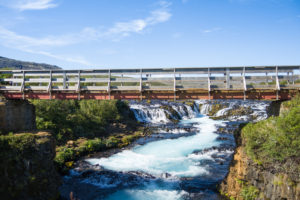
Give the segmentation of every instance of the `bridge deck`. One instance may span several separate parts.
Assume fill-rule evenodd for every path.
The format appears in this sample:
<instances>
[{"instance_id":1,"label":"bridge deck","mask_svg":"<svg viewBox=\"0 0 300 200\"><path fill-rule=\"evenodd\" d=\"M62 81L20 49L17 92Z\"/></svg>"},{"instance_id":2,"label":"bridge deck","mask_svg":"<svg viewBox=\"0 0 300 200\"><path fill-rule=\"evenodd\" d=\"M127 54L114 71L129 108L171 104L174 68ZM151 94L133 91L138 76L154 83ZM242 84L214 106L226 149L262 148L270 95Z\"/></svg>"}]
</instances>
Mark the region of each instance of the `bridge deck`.
<instances>
[{"instance_id":1,"label":"bridge deck","mask_svg":"<svg viewBox=\"0 0 300 200\"><path fill-rule=\"evenodd\" d=\"M109 69L87 70L0 70L0 92L4 94L7 98L54 98L58 99L79 98L90 99L88 98L103 99L139 99L143 98L174 99L197 98L262 98L266 99L271 98L289 98L293 94L299 92L300 88L300 66L249 66L247 67L222 67L200 68L164 68L142 69Z\"/></svg>"}]
</instances>

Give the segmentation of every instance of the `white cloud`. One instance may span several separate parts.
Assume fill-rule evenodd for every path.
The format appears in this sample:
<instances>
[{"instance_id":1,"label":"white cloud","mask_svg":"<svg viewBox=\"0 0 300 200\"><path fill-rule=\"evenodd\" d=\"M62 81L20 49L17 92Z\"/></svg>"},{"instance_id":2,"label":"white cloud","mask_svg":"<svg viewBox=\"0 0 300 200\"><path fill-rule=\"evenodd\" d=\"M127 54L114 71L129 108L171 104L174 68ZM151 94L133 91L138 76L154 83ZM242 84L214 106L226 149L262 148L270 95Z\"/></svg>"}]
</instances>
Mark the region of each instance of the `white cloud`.
<instances>
[{"instance_id":1,"label":"white cloud","mask_svg":"<svg viewBox=\"0 0 300 200\"><path fill-rule=\"evenodd\" d=\"M25 52L47 56L53 58L70 62L74 62L85 65L91 65L84 58L80 57L72 57L56 55L49 52L49 48L50 49L57 47L67 46L80 43L96 40L110 39L114 41L117 41L122 38L130 35L134 33L140 33L144 31L147 27L151 26L168 21L171 17L171 13L169 12L168 8L171 4L165 1L159 1L160 8L151 11L149 16L141 19L136 19L125 22L116 22L111 28L103 29L99 29L91 27L87 27L83 29L77 33L67 34L57 36L35 37L27 36L19 34L13 31L9 30L4 27L0 25L0 45L20 50ZM42 0L36 1L30 0L26 0L27 3L24 9L29 7L34 8L41 8L46 6L44 5L51 5L52 0ZM31 2L33 4L28 4Z\"/></svg>"},{"instance_id":2,"label":"white cloud","mask_svg":"<svg viewBox=\"0 0 300 200\"><path fill-rule=\"evenodd\" d=\"M16 9L21 11L30 10L42 10L56 7L58 5L54 3L53 4L54 0L2 0L2 1L0 4L8 7Z\"/></svg>"},{"instance_id":3,"label":"white cloud","mask_svg":"<svg viewBox=\"0 0 300 200\"><path fill-rule=\"evenodd\" d=\"M71 44L76 42L74 38L66 36L68 35L58 37L50 36L42 38L37 38L21 35L18 34L5 28L0 26L0 40L5 43L11 45L15 46L30 47L40 47L44 46L51 47L63 46Z\"/></svg>"},{"instance_id":4,"label":"white cloud","mask_svg":"<svg viewBox=\"0 0 300 200\"><path fill-rule=\"evenodd\" d=\"M143 19L137 19L126 22L119 22L115 23L115 25L107 31L102 34L98 34L99 36L103 36L110 37L116 39L123 37L129 36L132 33L140 33L148 27L151 26L168 21L171 17L172 16L168 9L168 8L171 4L167 2L163 1L160 1L159 4L162 7L160 8L152 11L149 16Z\"/></svg>"},{"instance_id":5,"label":"white cloud","mask_svg":"<svg viewBox=\"0 0 300 200\"><path fill-rule=\"evenodd\" d=\"M208 29L200 31L203 33L207 33L216 32L222 30L221 28L217 27L216 28Z\"/></svg>"},{"instance_id":6,"label":"white cloud","mask_svg":"<svg viewBox=\"0 0 300 200\"><path fill-rule=\"evenodd\" d=\"M61 55L57 55L46 51L41 49L49 47L57 47L62 46L69 45L74 42L70 41L68 41L66 37L58 38L51 37L39 38L35 38L16 34L16 33L3 28L4 27L0 27L0 37L1 45L9 48L13 48L21 51L33 54L43 55L49 57L73 63L78 63L84 65L92 65L82 57L75 56Z\"/></svg>"},{"instance_id":7,"label":"white cloud","mask_svg":"<svg viewBox=\"0 0 300 200\"><path fill-rule=\"evenodd\" d=\"M58 5L53 3L52 4L53 0L23 0L23 2L22 0L18 6L17 4L17 8L22 11L25 10L41 10L46 9L53 8L57 6Z\"/></svg>"},{"instance_id":8,"label":"white cloud","mask_svg":"<svg viewBox=\"0 0 300 200\"><path fill-rule=\"evenodd\" d=\"M44 51L36 51L28 49L22 49L22 51L30 53L42 55L59 60L66 61L68 62L81 64L87 66L91 66L92 64L83 57L81 56L75 56L63 55L59 55Z\"/></svg>"}]
</instances>

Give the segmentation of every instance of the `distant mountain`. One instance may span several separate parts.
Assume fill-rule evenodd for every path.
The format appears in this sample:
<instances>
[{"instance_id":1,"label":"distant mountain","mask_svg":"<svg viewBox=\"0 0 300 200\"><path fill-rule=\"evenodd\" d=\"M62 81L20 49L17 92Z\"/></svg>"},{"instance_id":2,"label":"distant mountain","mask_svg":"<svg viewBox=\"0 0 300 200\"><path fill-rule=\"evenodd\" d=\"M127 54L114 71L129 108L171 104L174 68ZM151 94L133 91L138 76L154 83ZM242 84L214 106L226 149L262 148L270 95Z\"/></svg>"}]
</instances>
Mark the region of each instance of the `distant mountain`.
<instances>
[{"instance_id":1,"label":"distant mountain","mask_svg":"<svg viewBox=\"0 0 300 200\"><path fill-rule=\"evenodd\" d=\"M60 67L53 65L46 64L23 61L16 60L3 57L0 56L0 70L4 68L22 69L27 70L34 70L39 69L37 70L50 69L61 69Z\"/></svg>"}]
</instances>

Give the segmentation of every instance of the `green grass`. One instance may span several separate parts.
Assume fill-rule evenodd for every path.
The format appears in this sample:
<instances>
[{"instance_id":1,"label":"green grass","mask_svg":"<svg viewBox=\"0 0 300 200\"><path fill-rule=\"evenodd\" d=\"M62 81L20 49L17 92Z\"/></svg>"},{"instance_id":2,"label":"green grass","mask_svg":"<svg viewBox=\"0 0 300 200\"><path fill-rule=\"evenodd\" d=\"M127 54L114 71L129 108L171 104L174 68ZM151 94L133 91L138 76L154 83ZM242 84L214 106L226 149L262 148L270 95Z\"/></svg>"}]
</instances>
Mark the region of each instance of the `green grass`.
<instances>
[{"instance_id":1,"label":"green grass","mask_svg":"<svg viewBox=\"0 0 300 200\"><path fill-rule=\"evenodd\" d=\"M73 165L74 161L83 156L87 155L91 153L96 152L107 150L113 148L121 148L127 146L137 139L143 136L143 131L137 131L130 135L122 135L122 134L115 136L111 136L106 138L84 139L78 139L82 141L79 143L75 141L76 145L71 147L67 145L61 146L56 149L57 152L55 157L54 162L59 172L64 173L68 171L69 169L73 167Z\"/></svg>"},{"instance_id":2,"label":"green grass","mask_svg":"<svg viewBox=\"0 0 300 200\"><path fill-rule=\"evenodd\" d=\"M287 159L298 158L300 157L300 97L298 94L293 100L283 103L286 111L282 113L279 117L272 117L266 120L255 123L250 123L242 129L242 136L245 141L245 145L247 154L257 163L262 165L267 164L278 162L284 163Z\"/></svg>"}]
</instances>

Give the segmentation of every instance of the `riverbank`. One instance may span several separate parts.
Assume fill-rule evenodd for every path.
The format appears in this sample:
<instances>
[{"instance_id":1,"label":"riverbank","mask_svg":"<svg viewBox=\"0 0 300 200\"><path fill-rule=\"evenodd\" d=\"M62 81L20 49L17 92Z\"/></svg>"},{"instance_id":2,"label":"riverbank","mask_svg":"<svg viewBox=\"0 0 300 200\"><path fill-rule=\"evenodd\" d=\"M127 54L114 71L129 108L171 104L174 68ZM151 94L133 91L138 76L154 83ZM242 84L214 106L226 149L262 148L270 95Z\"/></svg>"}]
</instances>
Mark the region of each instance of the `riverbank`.
<instances>
[{"instance_id":1,"label":"riverbank","mask_svg":"<svg viewBox=\"0 0 300 200\"><path fill-rule=\"evenodd\" d=\"M300 199L300 125L300 97L296 96L293 100L282 103L280 110L280 116L276 117L272 117L266 120L254 124L250 123L241 129L236 136L237 146L234 157L227 176L220 186L220 192L231 199L235 199L239 200L244 199L250 200L259 199L279 199L296 200Z\"/></svg>"},{"instance_id":2,"label":"riverbank","mask_svg":"<svg viewBox=\"0 0 300 200\"><path fill-rule=\"evenodd\" d=\"M30 102L19 100L1 100L0 116L1 120L0 127L0 134L5 134L0 136L2 165L0 167L0 174L1 180L5 180L1 188L1 196L7 199L18 199L22 198L27 199L33 198L50 199L56 199L59 195L58 189L61 183L61 178L57 172L61 175L67 174L69 170L73 168L75 161L96 152L110 152L117 151L129 145L134 141L151 133L148 129L137 122L127 103L119 101L103 101L89 100L91 101L55 100L50 101L44 100L35 100Z\"/></svg>"},{"instance_id":3,"label":"riverbank","mask_svg":"<svg viewBox=\"0 0 300 200\"><path fill-rule=\"evenodd\" d=\"M88 101L84 100L80 101L74 100L34 100L30 101L35 105L36 111L36 116L37 128L40 130L47 130L51 132L57 143L56 150L56 156L54 161L58 171L62 174L66 174L68 170L73 168L74 161L97 152L120 148L127 146L137 139L150 134L149 130L138 123L128 105L128 102L115 100L107 101L90 100Z\"/></svg>"}]
</instances>

